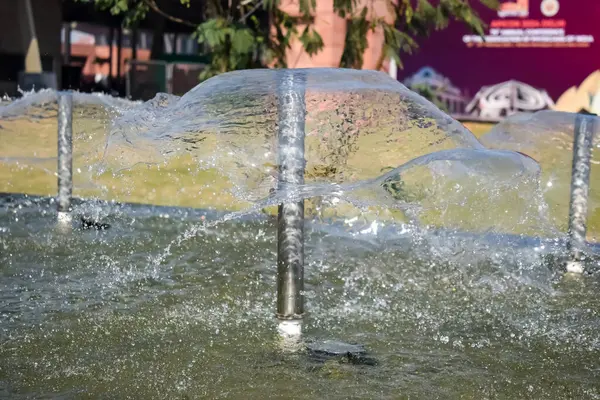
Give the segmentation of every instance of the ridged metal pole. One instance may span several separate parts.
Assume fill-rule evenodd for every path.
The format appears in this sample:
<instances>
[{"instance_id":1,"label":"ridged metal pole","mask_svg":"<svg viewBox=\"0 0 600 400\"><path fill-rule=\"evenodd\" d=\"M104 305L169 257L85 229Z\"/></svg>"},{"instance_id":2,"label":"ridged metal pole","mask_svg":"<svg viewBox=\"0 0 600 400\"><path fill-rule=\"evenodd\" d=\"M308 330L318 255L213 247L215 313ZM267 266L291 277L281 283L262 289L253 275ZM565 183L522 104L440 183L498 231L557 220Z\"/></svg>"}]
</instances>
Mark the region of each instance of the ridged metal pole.
<instances>
[{"instance_id":1,"label":"ridged metal pole","mask_svg":"<svg viewBox=\"0 0 600 400\"><path fill-rule=\"evenodd\" d=\"M568 242L567 246L569 253L569 257L566 267L567 272L574 273L583 273L584 269L584 265L587 225L588 200L590 177L590 168L594 127L594 117L580 114L576 116L574 135L573 154L570 200L570 206L568 236Z\"/></svg>"},{"instance_id":2,"label":"ridged metal pole","mask_svg":"<svg viewBox=\"0 0 600 400\"><path fill-rule=\"evenodd\" d=\"M277 243L278 247L277 274L277 317L280 321L279 330L283 335L296 336L301 335L301 325L304 312L304 201L280 204L278 208L278 226ZM278 160L279 168L278 191L288 193L297 185L304 184L305 156L305 118L306 114L305 97L305 90L306 78L304 72L296 70L282 70L278 90Z\"/></svg>"},{"instance_id":3,"label":"ridged metal pole","mask_svg":"<svg viewBox=\"0 0 600 400\"><path fill-rule=\"evenodd\" d=\"M73 149L72 142L72 93L68 92L66 93L60 93L58 97L58 166L57 170L58 174L58 189L57 208L59 221L71 221L71 210L72 188L73 184L72 177L72 153Z\"/></svg>"}]
</instances>

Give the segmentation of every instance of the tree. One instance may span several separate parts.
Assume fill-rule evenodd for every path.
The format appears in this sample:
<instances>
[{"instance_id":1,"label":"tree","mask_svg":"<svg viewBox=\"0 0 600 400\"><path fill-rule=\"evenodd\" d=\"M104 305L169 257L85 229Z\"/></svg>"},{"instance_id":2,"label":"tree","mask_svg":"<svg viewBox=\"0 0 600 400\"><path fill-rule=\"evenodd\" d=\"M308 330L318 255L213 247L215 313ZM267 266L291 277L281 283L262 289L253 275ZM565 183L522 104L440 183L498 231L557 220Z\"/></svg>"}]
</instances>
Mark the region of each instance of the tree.
<instances>
[{"instance_id":1,"label":"tree","mask_svg":"<svg viewBox=\"0 0 600 400\"><path fill-rule=\"evenodd\" d=\"M190 26L199 43L203 45L211 59L209 67L203 70L202 79L227 71L269 66L286 67L285 54L293 41L298 39L309 56L316 54L323 48L323 40L312 24L317 0L299 0L299 15L293 16L280 9L280 0L94 0L98 8L109 11L114 15L124 15L125 24L131 26L143 19L150 13L158 13L169 20ZM340 67L359 68L363 65L363 55L368 43L367 33L382 28L384 36L383 50L378 65L379 69L385 58L392 58L402 67L401 54L409 54L418 47L416 39L428 36L431 31L446 28L451 20L459 21L476 34L483 35L485 26L477 13L470 5L468 0L384 0L392 18L371 17L368 6L359 0L333 0L333 6L336 13L347 20L348 27ZM165 3L172 9L174 4L194 10L195 14L200 13L201 22L194 23L165 11ZM498 7L498 0L473 0L493 9ZM366 4L372 4L373 0L366 0Z\"/></svg>"}]
</instances>

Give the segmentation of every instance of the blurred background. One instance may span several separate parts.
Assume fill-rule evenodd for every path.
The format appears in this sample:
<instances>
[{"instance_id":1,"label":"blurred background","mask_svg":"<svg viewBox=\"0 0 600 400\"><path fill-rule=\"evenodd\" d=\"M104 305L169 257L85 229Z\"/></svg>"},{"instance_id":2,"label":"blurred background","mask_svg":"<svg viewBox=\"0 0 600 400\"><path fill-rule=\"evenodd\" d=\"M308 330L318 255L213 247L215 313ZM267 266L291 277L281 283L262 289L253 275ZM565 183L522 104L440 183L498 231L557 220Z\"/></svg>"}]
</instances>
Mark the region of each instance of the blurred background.
<instances>
[{"instance_id":1,"label":"blurred background","mask_svg":"<svg viewBox=\"0 0 600 400\"><path fill-rule=\"evenodd\" d=\"M267 67L344 67L382 70L432 101L444 111L475 129L484 129L517 112L533 112L546 109L598 114L600 110L600 52L598 48L600 3L583 0L419 0L101 0L0 0L0 95L13 98L34 88L71 89L86 92L103 92L135 100L148 100L160 92L182 95L205 79L230 70Z\"/></svg>"}]
</instances>

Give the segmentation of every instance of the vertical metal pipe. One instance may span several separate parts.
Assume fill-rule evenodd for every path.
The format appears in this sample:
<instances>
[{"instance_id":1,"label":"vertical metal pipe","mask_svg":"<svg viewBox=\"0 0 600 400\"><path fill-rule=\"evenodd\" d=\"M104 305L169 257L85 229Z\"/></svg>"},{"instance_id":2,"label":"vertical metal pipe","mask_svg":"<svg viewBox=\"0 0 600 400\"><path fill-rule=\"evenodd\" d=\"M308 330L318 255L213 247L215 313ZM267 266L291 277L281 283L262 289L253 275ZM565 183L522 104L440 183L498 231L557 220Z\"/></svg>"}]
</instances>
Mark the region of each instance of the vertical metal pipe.
<instances>
[{"instance_id":1,"label":"vertical metal pipe","mask_svg":"<svg viewBox=\"0 0 600 400\"><path fill-rule=\"evenodd\" d=\"M569 258L566 266L567 272L578 273L583 273L583 263L585 254L587 223L588 201L592 144L594 128L594 117L578 114L576 117L574 135L571 187L570 196L570 206L568 236L568 242L567 246L569 253Z\"/></svg>"},{"instance_id":2,"label":"vertical metal pipe","mask_svg":"<svg viewBox=\"0 0 600 400\"><path fill-rule=\"evenodd\" d=\"M130 38L132 52L130 60L137 60L138 37L138 31L136 27L134 27L131 32L131 40Z\"/></svg>"},{"instance_id":3,"label":"vertical metal pipe","mask_svg":"<svg viewBox=\"0 0 600 400\"><path fill-rule=\"evenodd\" d=\"M25 58L25 72L27 73L42 74L42 69L38 39L37 39L35 22L31 0L25 0L24 2L27 21L28 29L28 40Z\"/></svg>"},{"instance_id":4,"label":"vertical metal pipe","mask_svg":"<svg viewBox=\"0 0 600 400\"><path fill-rule=\"evenodd\" d=\"M64 43L65 48L64 49L64 64L68 66L70 65L71 59L72 47L71 40L72 28L72 24L73 23L69 22L64 25L64 30L65 34Z\"/></svg>"},{"instance_id":5,"label":"vertical metal pipe","mask_svg":"<svg viewBox=\"0 0 600 400\"><path fill-rule=\"evenodd\" d=\"M58 99L58 166L57 170L58 174L58 192L57 207L59 219L66 220L70 220L70 215L72 192L72 149L72 93L68 92L59 94Z\"/></svg>"},{"instance_id":6,"label":"vertical metal pipe","mask_svg":"<svg viewBox=\"0 0 600 400\"><path fill-rule=\"evenodd\" d=\"M288 322L280 324L280 328L294 334L300 334L300 323L295 325L290 321L301 321L304 313L304 201L280 204L278 210L278 239L277 317ZM296 185L304 184L305 156L305 118L306 114L305 97L305 89L306 79L304 71L292 70L281 70L278 92L278 158L279 170L278 191L289 194Z\"/></svg>"},{"instance_id":7,"label":"vertical metal pipe","mask_svg":"<svg viewBox=\"0 0 600 400\"><path fill-rule=\"evenodd\" d=\"M137 59L138 37L140 35L143 40L145 38L145 34L142 32L138 36L138 31L136 27L134 27L131 33L131 43L132 53L131 57L129 61L129 67L126 73L125 86L126 87L125 94L130 100L134 100L131 93L135 85L134 78L135 80L135 68ZM145 49L145 44L141 47Z\"/></svg>"},{"instance_id":8,"label":"vertical metal pipe","mask_svg":"<svg viewBox=\"0 0 600 400\"><path fill-rule=\"evenodd\" d=\"M109 56L108 60L109 66L108 78L107 80L109 94L112 90L113 86L113 52L114 32L114 28L110 26L109 30L108 41Z\"/></svg>"},{"instance_id":9,"label":"vertical metal pipe","mask_svg":"<svg viewBox=\"0 0 600 400\"><path fill-rule=\"evenodd\" d=\"M121 73L122 53L122 49L123 29L120 25L117 29L117 58L116 73L117 91L122 94L122 80Z\"/></svg>"},{"instance_id":10,"label":"vertical metal pipe","mask_svg":"<svg viewBox=\"0 0 600 400\"><path fill-rule=\"evenodd\" d=\"M389 75L392 79L397 80L398 66L394 58L390 58L389 63Z\"/></svg>"}]
</instances>

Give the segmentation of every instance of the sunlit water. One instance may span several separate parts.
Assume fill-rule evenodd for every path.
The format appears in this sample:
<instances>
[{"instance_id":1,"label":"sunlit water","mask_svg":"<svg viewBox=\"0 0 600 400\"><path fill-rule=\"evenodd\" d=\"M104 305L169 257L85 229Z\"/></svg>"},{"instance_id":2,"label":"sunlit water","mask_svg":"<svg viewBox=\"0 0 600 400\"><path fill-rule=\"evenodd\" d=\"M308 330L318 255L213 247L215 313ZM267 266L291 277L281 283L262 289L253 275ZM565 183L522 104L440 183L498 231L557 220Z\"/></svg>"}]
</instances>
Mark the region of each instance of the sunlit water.
<instances>
[{"instance_id":1,"label":"sunlit water","mask_svg":"<svg viewBox=\"0 0 600 400\"><path fill-rule=\"evenodd\" d=\"M98 115L80 111L100 106L109 117L105 128L75 134L75 149L87 149L76 163L89 163L87 179L99 198L105 193L95 179L108 171L118 182L124 172L140 165L165 165L165 161L182 154L192 156L197 174L216 169L215 186L224 178L232 183L231 192L248 206L235 213L86 201L77 202L69 228L56 224L55 205L49 198L4 196L0 201L0 398L288 398L292 399L337 398L533 398L537 399L600 398L600 282L595 274L565 281L559 268L565 254L565 236L556 204L549 202L545 153L534 142L526 152L520 130L501 125L479 143L468 130L384 75L367 71L317 70L307 72L307 183L283 198L272 190L276 177L276 71L237 72L209 80L182 97L159 96L148 103L132 103L80 94L74 97L82 119L99 120ZM306 223L306 340L331 339L363 344L378 362L376 366L310 359L306 354L286 355L279 351L275 322L276 221L260 211L282 201L301 198L314 203ZM0 119L54 119L56 93L31 94L0 109ZM52 165L13 146L3 162ZM111 224L108 230L81 229L81 214ZM589 270L595 271L599 249L591 244ZM149 182L132 181L127 190L140 190ZM501 133L517 138L513 142L497 139ZM198 195L199 207L208 200Z\"/></svg>"}]
</instances>

